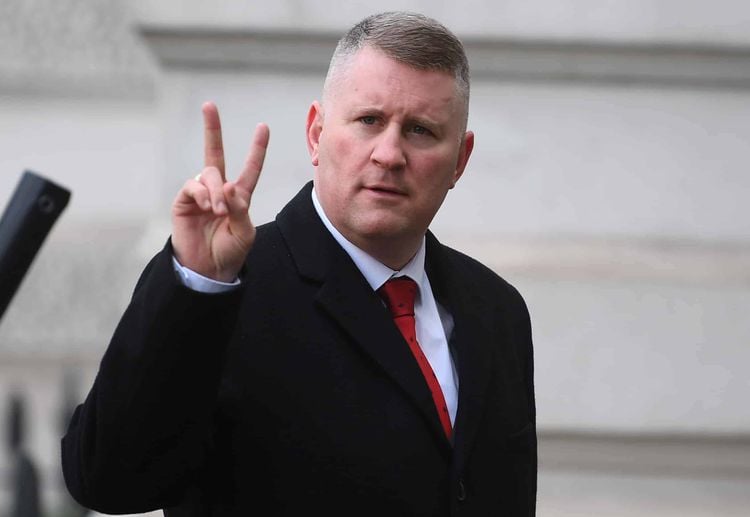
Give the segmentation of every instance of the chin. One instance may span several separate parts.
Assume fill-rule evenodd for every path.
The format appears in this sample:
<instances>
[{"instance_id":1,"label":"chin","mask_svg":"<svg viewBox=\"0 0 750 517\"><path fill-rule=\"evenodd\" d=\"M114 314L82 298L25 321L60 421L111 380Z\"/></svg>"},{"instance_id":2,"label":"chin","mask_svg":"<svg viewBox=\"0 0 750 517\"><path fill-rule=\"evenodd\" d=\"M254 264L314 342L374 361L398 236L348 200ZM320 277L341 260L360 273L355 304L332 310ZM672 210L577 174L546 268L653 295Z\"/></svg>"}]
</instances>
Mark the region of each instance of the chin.
<instances>
[{"instance_id":1,"label":"chin","mask_svg":"<svg viewBox=\"0 0 750 517\"><path fill-rule=\"evenodd\" d=\"M359 233L363 238L376 242L391 241L396 242L405 240L411 235L415 235L414 229L407 226L396 224L385 224L381 222L380 223L372 224L361 227Z\"/></svg>"}]
</instances>

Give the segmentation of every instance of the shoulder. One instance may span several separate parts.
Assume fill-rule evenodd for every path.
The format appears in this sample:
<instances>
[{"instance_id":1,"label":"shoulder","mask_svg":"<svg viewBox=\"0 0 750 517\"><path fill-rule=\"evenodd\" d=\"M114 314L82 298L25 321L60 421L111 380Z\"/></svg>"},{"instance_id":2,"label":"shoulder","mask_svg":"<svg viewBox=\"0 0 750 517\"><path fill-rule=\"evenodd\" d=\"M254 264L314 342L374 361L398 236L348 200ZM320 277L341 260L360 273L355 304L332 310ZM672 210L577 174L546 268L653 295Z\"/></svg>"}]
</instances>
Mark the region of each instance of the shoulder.
<instances>
[{"instance_id":1,"label":"shoulder","mask_svg":"<svg viewBox=\"0 0 750 517\"><path fill-rule=\"evenodd\" d=\"M277 224L276 221L271 221L263 224L256 227L256 236L253 251L258 248L262 251L270 251L265 248L272 248L282 242L281 233Z\"/></svg>"},{"instance_id":2,"label":"shoulder","mask_svg":"<svg viewBox=\"0 0 750 517\"><path fill-rule=\"evenodd\" d=\"M256 227L256 234L255 241L252 248L247 257L246 265L252 265L252 269L257 269L261 265L266 264L270 266L277 265L284 262L284 258L288 256L289 252L281 233L278 225L274 220Z\"/></svg>"},{"instance_id":3,"label":"shoulder","mask_svg":"<svg viewBox=\"0 0 750 517\"><path fill-rule=\"evenodd\" d=\"M482 315L493 321L488 325L508 325L515 329L516 335L525 335L524 341L530 338L531 317L527 303L517 288L499 274L478 260L439 242L432 235L428 233L428 259L432 264L439 289L446 288L445 295L477 308Z\"/></svg>"},{"instance_id":4,"label":"shoulder","mask_svg":"<svg viewBox=\"0 0 750 517\"><path fill-rule=\"evenodd\" d=\"M455 276L460 283L468 289L472 289L504 300L525 305L523 298L518 289L495 271L478 260L462 252L440 243L432 236L427 236L433 240L427 249L438 255L444 271L450 272L451 276Z\"/></svg>"}]
</instances>

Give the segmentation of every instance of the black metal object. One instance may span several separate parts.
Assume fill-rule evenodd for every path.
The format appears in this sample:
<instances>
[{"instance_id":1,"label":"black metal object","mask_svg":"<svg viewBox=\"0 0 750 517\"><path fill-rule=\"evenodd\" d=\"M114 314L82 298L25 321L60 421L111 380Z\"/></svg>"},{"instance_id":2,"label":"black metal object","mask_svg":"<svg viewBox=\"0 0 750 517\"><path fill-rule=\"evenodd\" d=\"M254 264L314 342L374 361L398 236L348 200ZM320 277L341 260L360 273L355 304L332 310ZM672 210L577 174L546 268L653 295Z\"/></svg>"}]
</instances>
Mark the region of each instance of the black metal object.
<instances>
[{"instance_id":1,"label":"black metal object","mask_svg":"<svg viewBox=\"0 0 750 517\"><path fill-rule=\"evenodd\" d=\"M27 169L23 174L0 220L0 315L1 319L49 232L69 202L71 191ZM7 515L11 517L39 517L43 515L41 500L39 472L25 444L25 406L23 396L19 393L11 393L9 399L7 421L7 442L10 464L10 504ZM72 502L66 505L63 516L80 517L89 513ZM70 412L70 401L65 399L65 413Z\"/></svg>"},{"instance_id":2,"label":"black metal object","mask_svg":"<svg viewBox=\"0 0 750 517\"><path fill-rule=\"evenodd\" d=\"M10 201L7 206L0 221L0 320L3 315L51 228L67 205L71 195L70 191L35 173L27 170L23 174Z\"/></svg>"}]
</instances>

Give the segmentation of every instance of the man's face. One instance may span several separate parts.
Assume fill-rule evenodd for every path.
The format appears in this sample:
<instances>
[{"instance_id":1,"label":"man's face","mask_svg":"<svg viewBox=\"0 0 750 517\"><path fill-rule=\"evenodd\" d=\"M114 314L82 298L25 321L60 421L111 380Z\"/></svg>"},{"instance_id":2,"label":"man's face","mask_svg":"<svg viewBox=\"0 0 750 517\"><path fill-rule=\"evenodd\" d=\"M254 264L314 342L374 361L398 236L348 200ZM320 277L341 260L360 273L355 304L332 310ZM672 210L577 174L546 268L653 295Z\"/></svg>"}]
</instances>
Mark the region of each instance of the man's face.
<instances>
[{"instance_id":1,"label":"man's face","mask_svg":"<svg viewBox=\"0 0 750 517\"><path fill-rule=\"evenodd\" d=\"M308 116L307 127L308 145L315 168L314 182L317 194L326 214L333 224L348 240L377 257L395 246L414 251L444 199L464 170L473 146L473 133L463 133L466 104L457 94L455 77L445 72L417 70L390 58L376 49L364 46L343 68L327 93L324 106L314 102Z\"/></svg>"}]
</instances>

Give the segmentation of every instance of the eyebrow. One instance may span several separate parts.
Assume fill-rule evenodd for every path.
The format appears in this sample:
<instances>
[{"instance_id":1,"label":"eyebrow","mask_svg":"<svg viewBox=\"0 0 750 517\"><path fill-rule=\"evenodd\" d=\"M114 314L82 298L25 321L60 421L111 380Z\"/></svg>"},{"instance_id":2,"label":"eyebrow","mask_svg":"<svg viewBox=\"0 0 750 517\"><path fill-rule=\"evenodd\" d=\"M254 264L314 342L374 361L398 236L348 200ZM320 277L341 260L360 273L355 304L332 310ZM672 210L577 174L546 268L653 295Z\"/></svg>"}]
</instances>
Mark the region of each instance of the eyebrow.
<instances>
[{"instance_id":1,"label":"eyebrow","mask_svg":"<svg viewBox=\"0 0 750 517\"><path fill-rule=\"evenodd\" d=\"M444 126L437 121L432 119L420 117L414 117L409 119L408 119L411 123L422 126L432 129L437 129Z\"/></svg>"},{"instance_id":2,"label":"eyebrow","mask_svg":"<svg viewBox=\"0 0 750 517\"><path fill-rule=\"evenodd\" d=\"M439 121L429 118L421 116L409 116L405 119L407 123L424 126L428 128L439 128L443 126ZM352 114L366 113L375 116L383 117L385 113L383 109L370 105L354 106L351 110Z\"/></svg>"}]
</instances>

